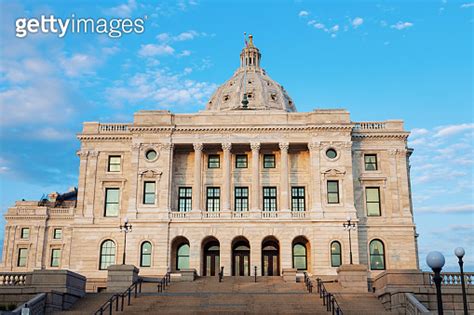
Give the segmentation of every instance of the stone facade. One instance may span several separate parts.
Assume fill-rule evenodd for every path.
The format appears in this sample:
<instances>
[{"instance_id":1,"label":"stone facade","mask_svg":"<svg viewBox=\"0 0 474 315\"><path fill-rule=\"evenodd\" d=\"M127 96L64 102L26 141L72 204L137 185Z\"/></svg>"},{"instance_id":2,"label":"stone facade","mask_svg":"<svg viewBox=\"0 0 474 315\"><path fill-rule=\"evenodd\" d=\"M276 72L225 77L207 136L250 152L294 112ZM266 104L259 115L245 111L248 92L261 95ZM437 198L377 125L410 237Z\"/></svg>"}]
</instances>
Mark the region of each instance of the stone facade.
<instances>
[{"instance_id":1,"label":"stone facade","mask_svg":"<svg viewBox=\"0 0 474 315\"><path fill-rule=\"evenodd\" d=\"M243 260L246 274L256 266L258 275L268 272L270 263L273 275L281 275L281 270L298 267L304 259L309 273L335 276L337 266L332 266L331 255L337 263L337 252L331 253L332 241L339 242L343 265L349 262L349 236L342 226L348 216L358 225L351 235L354 264L363 264L369 266L369 278L383 270L370 270L369 243L376 238L383 243L383 269L417 269L418 261L410 190L408 132L404 130L402 121L366 122L352 122L347 111L334 109L299 113L281 86L267 77L260 65L260 54L253 44L243 49L241 59L244 75L238 75L231 86L224 85L211 99L217 107L208 104L206 110L192 114L174 114L167 111L138 111L132 124L86 122L78 137L82 144L78 154L80 161L77 203L66 203L19 201L7 211L2 271L27 271L40 268L53 269L68 269L87 276L89 291L105 284L108 270L101 268L101 262L121 263L124 240L119 228L127 216L134 229L127 236L126 263L140 267L140 275L154 276L178 269L178 259L182 266L196 270L199 275L209 274L211 259L217 271L223 266L225 275L238 274ZM252 93L260 97L249 101L248 109L223 106L227 89L232 97L243 97L247 73L254 71ZM380 215L368 215L368 206L374 207L373 196L367 201L367 188L378 188L378 203ZM101 248L108 239L113 242L113 249L102 249L111 255L101 258ZM245 56L256 50L259 61L249 65ZM217 260L206 255L211 243L217 246ZM247 199L236 199L237 189L247 187ZM306 251L306 258L298 257L296 244L302 244ZM59 249L59 262L52 268L53 249ZM367 166L367 155L375 156L377 166ZM150 255L144 255L143 242L150 242ZM189 188L190 206L186 206L185 189ZM271 106L265 106L265 95L273 99ZM23 228L29 228L27 237L21 237ZM189 245L189 251L181 248L183 244ZM239 210L236 203L246 204Z\"/></svg>"}]
</instances>

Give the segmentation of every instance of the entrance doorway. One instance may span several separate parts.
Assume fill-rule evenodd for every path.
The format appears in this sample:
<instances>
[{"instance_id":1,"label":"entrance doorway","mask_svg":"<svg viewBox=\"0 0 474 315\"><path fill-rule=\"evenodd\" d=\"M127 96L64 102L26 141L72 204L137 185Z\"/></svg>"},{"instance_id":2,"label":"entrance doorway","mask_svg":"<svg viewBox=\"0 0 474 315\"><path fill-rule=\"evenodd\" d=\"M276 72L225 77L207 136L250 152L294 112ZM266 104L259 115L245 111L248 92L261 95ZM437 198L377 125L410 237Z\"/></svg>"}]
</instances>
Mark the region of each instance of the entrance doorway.
<instances>
[{"instance_id":1,"label":"entrance doorway","mask_svg":"<svg viewBox=\"0 0 474 315\"><path fill-rule=\"evenodd\" d=\"M250 276L250 246L248 240L245 239L234 242L236 243L233 245L232 254L232 276Z\"/></svg>"},{"instance_id":2,"label":"entrance doorway","mask_svg":"<svg viewBox=\"0 0 474 315\"><path fill-rule=\"evenodd\" d=\"M270 238L272 239L265 239L262 244L262 276L280 276L279 267L279 245L276 239Z\"/></svg>"},{"instance_id":3,"label":"entrance doorway","mask_svg":"<svg viewBox=\"0 0 474 315\"><path fill-rule=\"evenodd\" d=\"M217 241L209 241L204 247L204 270L203 275L206 276L214 276L218 275L220 266L220 249L219 242Z\"/></svg>"}]
</instances>

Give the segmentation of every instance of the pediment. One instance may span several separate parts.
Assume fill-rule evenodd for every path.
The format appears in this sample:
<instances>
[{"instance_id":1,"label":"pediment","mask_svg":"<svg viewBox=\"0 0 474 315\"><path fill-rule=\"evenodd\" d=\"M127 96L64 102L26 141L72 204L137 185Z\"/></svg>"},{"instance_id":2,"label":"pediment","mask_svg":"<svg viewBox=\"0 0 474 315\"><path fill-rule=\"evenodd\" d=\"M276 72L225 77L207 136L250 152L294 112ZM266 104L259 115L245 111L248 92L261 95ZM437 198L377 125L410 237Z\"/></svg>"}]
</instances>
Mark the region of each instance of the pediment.
<instances>
[{"instance_id":1,"label":"pediment","mask_svg":"<svg viewBox=\"0 0 474 315\"><path fill-rule=\"evenodd\" d=\"M145 178L154 178L158 176L161 177L162 173L161 171L151 170L146 170L142 172L141 171L140 175Z\"/></svg>"},{"instance_id":2,"label":"pediment","mask_svg":"<svg viewBox=\"0 0 474 315\"><path fill-rule=\"evenodd\" d=\"M346 172L338 169L332 168L331 169L327 169L321 173L325 176L333 176L331 177L338 176L344 176Z\"/></svg>"}]
</instances>

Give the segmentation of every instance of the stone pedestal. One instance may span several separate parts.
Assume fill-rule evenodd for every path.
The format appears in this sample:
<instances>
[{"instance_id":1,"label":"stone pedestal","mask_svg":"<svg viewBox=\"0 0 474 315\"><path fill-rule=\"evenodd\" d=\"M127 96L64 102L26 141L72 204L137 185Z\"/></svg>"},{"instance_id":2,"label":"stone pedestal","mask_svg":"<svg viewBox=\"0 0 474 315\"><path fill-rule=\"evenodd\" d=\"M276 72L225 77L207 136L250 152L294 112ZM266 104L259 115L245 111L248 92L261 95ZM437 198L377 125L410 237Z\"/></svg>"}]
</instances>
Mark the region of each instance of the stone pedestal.
<instances>
[{"instance_id":1,"label":"stone pedestal","mask_svg":"<svg viewBox=\"0 0 474 315\"><path fill-rule=\"evenodd\" d=\"M120 293L124 291L132 284L138 280L138 275L139 269L132 265L112 265L108 267L107 286L107 292L116 293Z\"/></svg>"},{"instance_id":2,"label":"stone pedestal","mask_svg":"<svg viewBox=\"0 0 474 315\"><path fill-rule=\"evenodd\" d=\"M296 277L297 269L291 268L284 268L282 271L282 275L285 282L291 282L296 283Z\"/></svg>"},{"instance_id":3,"label":"stone pedestal","mask_svg":"<svg viewBox=\"0 0 474 315\"><path fill-rule=\"evenodd\" d=\"M195 280L196 276L196 269L184 269L180 270L181 275L180 280L180 281L191 282Z\"/></svg>"},{"instance_id":4,"label":"stone pedestal","mask_svg":"<svg viewBox=\"0 0 474 315\"><path fill-rule=\"evenodd\" d=\"M367 266L358 264L349 265L351 264L346 264L340 266L337 270L338 277L338 281L342 287L344 291L349 292L357 292L364 293L368 292L367 273L368 275Z\"/></svg>"}]
</instances>

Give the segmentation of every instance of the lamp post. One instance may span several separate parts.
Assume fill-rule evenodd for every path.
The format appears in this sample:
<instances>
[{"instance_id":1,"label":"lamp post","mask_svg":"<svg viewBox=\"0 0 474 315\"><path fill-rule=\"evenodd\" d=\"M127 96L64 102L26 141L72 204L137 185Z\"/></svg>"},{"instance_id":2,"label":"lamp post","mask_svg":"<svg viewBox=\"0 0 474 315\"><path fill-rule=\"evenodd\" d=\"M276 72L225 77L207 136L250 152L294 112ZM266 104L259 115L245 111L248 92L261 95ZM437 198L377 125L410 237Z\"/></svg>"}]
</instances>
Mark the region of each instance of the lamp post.
<instances>
[{"instance_id":1,"label":"lamp post","mask_svg":"<svg viewBox=\"0 0 474 315\"><path fill-rule=\"evenodd\" d=\"M463 299L464 315L468 315L467 301L465 287L465 282L463 268L463 259L462 259L465 254L465 250L461 247L457 247L454 252L456 256L457 256L459 260L458 261L460 268L461 277L462 295Z\"/></svg>"},{"instance_id":2,"label":"lamp post","mask_svg":"<svg viewBox=\"0 0 474 315\"><path fill-rule=\"evenodd\" d=\"M126 245L127 233L131 232L132 230L132 225L128 223L128 218L125 218L124 221L124 225L120 225L120 231L123 232L124 232L124 244L123 257L122 264L125 265L126 257Z\"/></svg>"},{"instance_id":3,"label":"lamp post","mask_svg":"<svg viewBox=\"0 0 474 315\"><path fill-rule=\"evenodd\" d=\"M347 222L343 224L344 229L348 231L349 235L349 246L350 252L349 250L350 258L350 263L352 266L353 262L352 254L351 237L351 230L355 230L356 228L356 224L352 222L351 223L351 218L349 215L347 218Z\"/></svg>"},{"instance_id":4,"label":"lamp post","mask_svg":"<svg viewBox=\"0 0 474 315\"><path fill-rule=\"evenodd\" d=\"M441 284L442 278L440 275L441 270L445 263L445 257L440 252L436 251L431 251L427 256L426 261L428 266L432 269L435 274L433 278L436 287L438 311L438 315L443 315L443 308L441 290Z\"/></svg>"}]
</instances>

